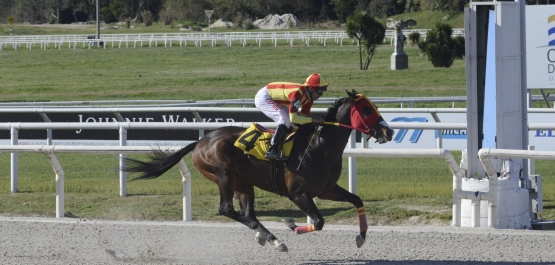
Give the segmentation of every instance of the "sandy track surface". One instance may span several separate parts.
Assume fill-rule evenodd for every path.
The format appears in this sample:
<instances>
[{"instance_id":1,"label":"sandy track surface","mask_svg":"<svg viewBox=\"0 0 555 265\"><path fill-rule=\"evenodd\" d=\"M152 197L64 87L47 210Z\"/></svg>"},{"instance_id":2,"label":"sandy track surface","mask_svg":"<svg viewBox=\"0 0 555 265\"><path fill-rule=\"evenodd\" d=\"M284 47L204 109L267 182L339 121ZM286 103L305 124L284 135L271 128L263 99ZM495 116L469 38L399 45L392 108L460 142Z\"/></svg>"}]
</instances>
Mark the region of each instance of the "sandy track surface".
<instances>
[{"instance_id":1,"label":"sandy track surface","mask_svg":"<svg viewBox=\"0 0 555 265\"><path fill-rule=\"evenodd\" d=\"M420 226L373 226L369 228L366 244L359 248L354 244L358 226L326 225L323 231L301 235L296 235L279 223L266 222L262 223L288 246L289 252L278 252L269 245L261 246L255 241L253 231L236 223L102 221L96 220L0 217L0 264L211 264L410 264L435 264L521 264L526 265L555 264L555 231L507 230Z\"/></svg>"}]
</instances>

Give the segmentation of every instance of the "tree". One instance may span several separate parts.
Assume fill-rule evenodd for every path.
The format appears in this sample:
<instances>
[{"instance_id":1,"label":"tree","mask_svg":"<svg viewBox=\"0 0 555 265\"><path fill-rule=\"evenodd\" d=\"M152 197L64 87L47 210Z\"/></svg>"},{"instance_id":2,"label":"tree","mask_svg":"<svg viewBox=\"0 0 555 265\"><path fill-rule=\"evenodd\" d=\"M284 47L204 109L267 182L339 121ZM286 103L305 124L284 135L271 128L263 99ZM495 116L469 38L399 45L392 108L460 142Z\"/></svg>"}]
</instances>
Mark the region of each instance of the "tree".
<instances>
[{"instance_id":1,"label":"tree","mask_svg":"<svg viewBox=\"0 0 555 265\"><path fill-rule=\"evenodd\" d=\"M402 1L390 0L372 0L368 5L367 9L370 15L374 17L382 18L386 18L394 15L399 14L404 12L404 8L407 2L403 0Z\"/></svg>"},{"instance_id":2,"label":"tree","mask_svg":"<svg viewBox=\"0 0 555 265\"><path fill-rule=\"evenodd\" d=\"M41 23L45 23L49 22L50 12L48 8L48 4L44 1L24 0L19 0L14 3L15 12L14 16L15 15L18 21L24 22L37 23L37 24Z\"/></svg>"},{"instance_id":3,"label":"tree","mask_svg":"<svg viewBox=\"0 0 555 265\"><path fill-rule=\"evenodd\" d=\"M338 18L342 20L346 19L349 16L354 13L355 10L358 3L357 0L333 0L334 7L333 9L337 15Z\"/></svg>"},{"instance_id":4,"label":"tree","mask_svg":"<svg viewBox=\"0 0 555 265\"><path fill-rule=\"evenodd\" d=\"M346 29L347 33L350 38L356 38L358 41L359 50L360 68L362 70L367 70L377 46L383 42L385 31L385 27L375 19L365 13L357 13L347 19ZM362 54L362 46L364 43L364 48L365 60L363 65Z\"/></svg>"},{"instance_id":5,"label":"tree","mask_svg":"<svg viewBox=\"0 0 555 265\"><path fill-rule=\"evenodd\" d=\"M57 24L60 23L60 15L62 7L62 1L60 0L48 0L50 1L45 1L47 5L50 12L50 17L49 22Z\"/></svg>"},{"instance_id":6,"label":"tree","mask_svg":"<svg viewBox=\"0 0 555 265\"><path fill-rule=\"evenodd\" d=\"M15 13L15 9L16 1L14 0L0 0L0 6L2 6L2 8L0 8L0 19L1 23L7 23L6 17L9 16L13 16ZM19 23L17 16L16 19Z\"/></svg>"}]
</instances>

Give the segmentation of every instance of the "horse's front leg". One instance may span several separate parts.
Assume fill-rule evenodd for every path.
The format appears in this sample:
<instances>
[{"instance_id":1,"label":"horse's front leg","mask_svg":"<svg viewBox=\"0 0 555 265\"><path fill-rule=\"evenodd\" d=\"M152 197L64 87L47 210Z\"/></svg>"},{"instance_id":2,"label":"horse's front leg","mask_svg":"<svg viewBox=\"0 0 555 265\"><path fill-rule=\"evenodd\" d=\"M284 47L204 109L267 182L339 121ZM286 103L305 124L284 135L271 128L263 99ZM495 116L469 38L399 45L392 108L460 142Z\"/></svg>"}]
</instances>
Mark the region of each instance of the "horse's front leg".
<instances>
[{"instance_id":1,"label":"horse's front leg","mask_svg":"<svg viewBox=\"0 0 555 265\"><path fill-rule=\"evenodd\" d=\"M362 200L356 195L351 193L337 185L332 189L319 195L318 198L327 200L338 201L344 201L352 203L357 209L358 217L359 217L360 235L356 239L356 243L359 248L364 244L367 230L368 228L364 206Z\"/></svg>"}]
</instances>

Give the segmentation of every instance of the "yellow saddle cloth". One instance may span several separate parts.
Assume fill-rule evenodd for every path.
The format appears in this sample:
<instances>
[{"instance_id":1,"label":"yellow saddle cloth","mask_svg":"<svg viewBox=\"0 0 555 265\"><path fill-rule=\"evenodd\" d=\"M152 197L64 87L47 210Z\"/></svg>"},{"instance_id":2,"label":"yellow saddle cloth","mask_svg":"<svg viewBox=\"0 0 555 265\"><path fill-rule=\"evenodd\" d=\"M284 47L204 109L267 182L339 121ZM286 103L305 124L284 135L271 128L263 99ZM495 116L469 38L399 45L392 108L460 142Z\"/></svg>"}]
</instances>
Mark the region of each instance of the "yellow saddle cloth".
<instances>
[{"instance_id":1,"label":"yellow saddle cloth","mask_svg":"<svg viewBox=\"0 0 555 265\"><path fill-rule=\"evenodd\" d=\"M270 141L273 135L270 132L264 131L265 128L259 125L252 123L250 127L242 134L239 137L235 142L234 145L245 152L245 154L252 155L261 160L269 160L265 156L270 144ZM293 144L294 135L289 135L283 144L282 151L283 157L288 157L291 151Z\"/></svg>"}]
</instances>

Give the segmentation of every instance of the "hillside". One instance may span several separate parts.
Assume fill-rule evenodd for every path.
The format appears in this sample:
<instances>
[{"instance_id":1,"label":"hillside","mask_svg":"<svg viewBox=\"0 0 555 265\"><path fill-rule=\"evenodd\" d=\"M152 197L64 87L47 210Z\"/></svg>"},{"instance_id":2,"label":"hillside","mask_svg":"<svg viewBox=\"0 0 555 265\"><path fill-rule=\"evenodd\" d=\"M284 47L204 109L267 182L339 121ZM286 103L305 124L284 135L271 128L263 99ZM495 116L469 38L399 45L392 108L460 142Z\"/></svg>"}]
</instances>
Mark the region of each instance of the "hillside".
<instances>
[{"instance_id":1,"label":"hillside","mask_svg":"<svg viewBox=\"0 0 555 265\"><path fill-rule=\"evenodd\" d=\"M433 27L435 23L440 22L448 24L453 28L464 28L464 12L451 12L429 11L421 11L423 12L407 13L396 15L392 17L396 20L412 18L413 20L417 21L418 24L412 28L419 29L429 29ZM384 24L387 19L382 19Z\"/></svg>"}]
</instances>

